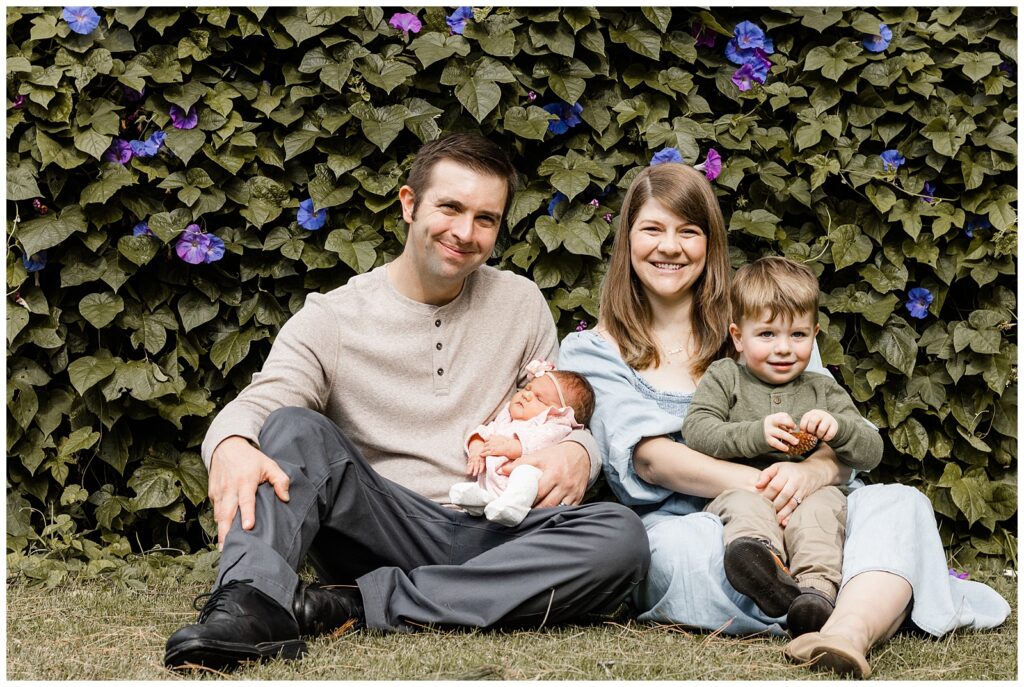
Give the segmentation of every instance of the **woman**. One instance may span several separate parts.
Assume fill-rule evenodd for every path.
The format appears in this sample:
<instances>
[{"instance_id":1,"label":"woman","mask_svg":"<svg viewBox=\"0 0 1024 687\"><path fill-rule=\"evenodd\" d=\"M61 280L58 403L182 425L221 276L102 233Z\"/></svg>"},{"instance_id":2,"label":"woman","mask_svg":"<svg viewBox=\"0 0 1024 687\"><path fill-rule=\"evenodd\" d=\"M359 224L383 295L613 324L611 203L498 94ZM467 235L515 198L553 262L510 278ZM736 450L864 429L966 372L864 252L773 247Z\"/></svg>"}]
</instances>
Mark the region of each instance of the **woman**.
<instances>
[{"instance_id":1,"label":"woman","mask_svg":"<svg viewBox=\"0 0 1024 687\"><path fill-rule=\"evenodd\" d=\"M724 575L721 521L702 510L707 500L733 487L759 490L774 503L781 522L797 507L792 484L776 475L776 465L763 471L700 454L684 446L679 431L698 381L712 361L732 353L726 334L729 322L729 264L725 226L714 191L701 173L682 164L667 163L643 169L627 191L601 298L601 318L596 330L570 334L563 343L558 367L585 374L598 395L591 428L604 453L606 476L615 495L642 515L652 548L652 569L635 597L641 620L677 623L734 634L761 632L784 634L785 618L766 617L751 600L732 589ZM1004 622L1010 606L987 585L949 577L931 505L918 490L900 485L875 485L850 491L842 585L834 612L820 632L803 635L786 645L787 657L860 677L871 673L866 658L870 647L892 635L907 620L936 637L958 627L989 628ZM848 483L851 474L824 445L804 461L794 465L803 493L824 485ZM816 351L809 370L827 374Z\"/></svg>"}]
</instances>

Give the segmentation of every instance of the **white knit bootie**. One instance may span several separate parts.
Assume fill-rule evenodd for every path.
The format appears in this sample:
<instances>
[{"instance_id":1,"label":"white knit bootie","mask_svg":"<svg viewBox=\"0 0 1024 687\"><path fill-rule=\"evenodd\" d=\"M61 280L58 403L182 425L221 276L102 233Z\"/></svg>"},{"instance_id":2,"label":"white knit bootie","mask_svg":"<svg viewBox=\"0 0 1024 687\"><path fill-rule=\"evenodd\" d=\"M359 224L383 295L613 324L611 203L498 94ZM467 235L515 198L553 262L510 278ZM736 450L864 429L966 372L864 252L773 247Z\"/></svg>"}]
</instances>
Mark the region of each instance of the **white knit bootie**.
<instances>
[{"instance_id":1,"label":"white knit bootie","mask_svg":"<svg viewBox=\"0 0 1024 687\"><path fill-rule=\"evenodd\" d=\"M471 515L479 516L484 514L484 507L489 503L494 500L494 496L480 487L477 482L461 482L450 487L449 498L450 503L459 506Z\"/></svg>"},{"instance_id":2,"label":"white knit bootie","mask_svg":"<svg viewBox=\"0 0 1024 687\"><path fill-rule=\"evenodd\" d=\"M509 526L516 526L524 519L532 507L537 495L541 470L531 465L521 465L513 470L509 477L508 485L504 492L496 499L487 504L484 510L486 518L490 521Z\"/></svg>"}]
</instances>

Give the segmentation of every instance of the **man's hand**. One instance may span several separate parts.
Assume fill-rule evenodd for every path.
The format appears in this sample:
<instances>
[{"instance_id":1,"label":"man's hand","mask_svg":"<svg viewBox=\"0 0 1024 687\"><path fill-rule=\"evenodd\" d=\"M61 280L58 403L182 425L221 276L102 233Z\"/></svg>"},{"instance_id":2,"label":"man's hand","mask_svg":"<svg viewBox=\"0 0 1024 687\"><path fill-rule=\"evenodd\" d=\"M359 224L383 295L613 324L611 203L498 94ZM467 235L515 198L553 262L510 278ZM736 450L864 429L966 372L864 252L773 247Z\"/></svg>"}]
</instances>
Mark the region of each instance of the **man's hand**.
<instances>
[{"instance_id":1,"label":"man's hand","mask_svg":"<svg viewBox=\"0 0 1024 687\"><path fill-rule=\"evenodd\" d=\"M838 421L829 413L819 409L813 409L802 416L800 424L800 429L816 436L823 441L829 441L835 437L838 431Z\"/></svg>"},{"instance_id":2,"label":"man's hand","mask_svg":"<svg viewBox=\"0 0 1024 687\"><path fill-rule=\"evenodd\" d=\"M218 530L218 548L222 550L224 541L234 519L236 511L240 510L243 529L250 530L255 526L255 501L257 487L264 482L270 483L279 499L285 502L289 500L288 490L291 480L273 460L254 447L244 438L237 436L225 438L212 453L208 484L208 494L214 507L214 515Z\"/></svg>"},{"instance_id":3,"label":"man's hand","mask_svg":"<svg viewBox=\"0 0 1024 687\"><path fill-rule=\"evenodd\" d=\"M508 475L516 466L526 464L534 466L542 470L535 507L552 507L560 505L574 505L580 502L586 490L590 471L590 459L585 449L579 444L573 441L566 441L556 445L528 454L514 461L506 463L498 469L499 474Z\"/></svg>"},{"instance_id":4,"label":"man's hand","mask_svg":"<svg viewBox=\"0 0 1024 687\"><path fill-rule=\"evenodd\" d=\"M516 438L495 434L486 440L481 451L481 456L503 456L513 460L519 459L523 455L521 442Z\"/></svg>"},{"instance_id":5,"label":"man's hand","mask_svg":"<svg viewBox=\"0 0 1024 687\"><path fill-rule=\"evenodd\" d=\"M799 444L799 440L790 433L798 427L788 413L781 412L767 416L763 423L765 438L770 447L786 453L790 445Z\"/></svg>"}]
</instances>

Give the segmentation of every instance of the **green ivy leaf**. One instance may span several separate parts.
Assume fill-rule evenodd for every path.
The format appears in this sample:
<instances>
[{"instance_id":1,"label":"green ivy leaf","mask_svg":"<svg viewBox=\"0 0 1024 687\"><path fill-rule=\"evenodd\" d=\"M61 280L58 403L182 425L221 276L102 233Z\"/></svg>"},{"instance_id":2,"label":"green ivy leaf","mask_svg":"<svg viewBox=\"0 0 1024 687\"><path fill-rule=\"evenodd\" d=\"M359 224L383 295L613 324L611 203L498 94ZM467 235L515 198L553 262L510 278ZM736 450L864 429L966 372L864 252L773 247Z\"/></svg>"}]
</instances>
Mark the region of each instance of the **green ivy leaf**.
<instances>
[{"instance_id":1,"label":"green ivy leaf","mask_svg":"<svg viewBox=\"0 0 1024 687\"><path fill-rule=\"evenodd\" d=\"M897 426L889 430L889 436L895 448L902 453L910 455L919 461L923 460L927 454L929 446L928 434L923 425L914 418L909 418Z\"/></svg>"},{"instance_id":2,"label":"green ivy leaf","mask_svg":"<svg viewBox=\"0 0 1024 687\"><path fill-rule=\"evenodd\" d=\"M226 374L248 355L252 342L269 337L268 331L261 328L250 328L248 329L229 332L214 343L210 350L210 359L222 373Z\"/></svg>"},{"instance_id":3,"label":"green ivy leaf","mask_svg":"<svg viewBox=\"0 0 1024 687\"><path fill-rule=\"evenodd\" d=\"M503 124L505 129L522 138L533 140L543 140L548 130L548 122L558 118L539 107L532 106L524 107L512 107L506 111Z\"/></svg>"},{"instance_id":4,"label":"green ivy leaf","mask_svg":"<svg viewBox=\"0 0 1024 687\"><path fill-rule=\"evenodd\" d=\"M165 139L166 146L180 159L187 165L194 154L200 150L206 142L206 137L203 131L197 128L187 130L183 129L174 129L168 132Z\"/></svg>"},{"instance_id":5,"label":"green ivy leaf","mask_svg":"<svg viewBox=\"0 0 1024 687\"><path fill-rule=\"evenodd\" d=\"M395 139L405 126L405 120L410 114L409 110L401 105L392 105L379 108L359 102L351 106L351 111L360 121L362 130L365 136L383 152Z\"/></svg>"},{"instance_id":6,"label":"green ivy leaf","mask_svg":"<svg viewBox=\"0 0 1024 687\"><path fill-rule=\"evenodd\" d=\"M131 172L125 167L120 165L108 165L104 170L100 179L86 186L82 191L80 198L82 205L107 202L118 190L135 184L135 179Z\"/></svg>"},{"instance_id":7,"label":"green ivy leaf","mask_svg":"<svg viewBox=\"0 0 1024 687\"><path fill-rule=\"evenodd\" d=\"M872 243L868 237L864 236L856 225L846 224L833 228L829 233L829 239L832 244L831 252L836 270L862 263L868 259L872 252Z\"/></svg>"},{"instance_id":8,"label":"green ivy leaf","mask_svg":"<svg viewBox=\"0 0 1024 687\"><path fill-rule=\"evenodd\" d=\"M780 218L764 209L758 209L753 211L741 211L733 213L728 229L729 232L737 232L769 239L774 239L781 222Z\"/></svg>"},{"instance_id":9,"label":"green ivy leaf","mask_svg":"<svg viewBox=\"0 0 1024 687\"><path fill-rule=\"evenodd\" d=\"M135 265L141 266L150 262L157 253L159 249L159 244L150 237L146 236L135 236L127 235L119 238L117 244L118 252Z\"/></svg>"},{"instance_id":10,"label":"green ivy leaf","mask_svg":"<svg viewBox=\"0 0 1024 687\"><path fill-rule=\"evenodd\" d=\"M54 212L32 220L27 221L18 226L15 234L27 254L32 255L60 244L73 234L87 231L86 219L79 205L71 205L64 208L59 214Z\"/></svg>"},{"instance_id":11,"label":"green ivy leaf","mask_svg":"<svg viewBox=\"0 0 1024 687\"><path fill-rule=\"evenodd\" d=\"M86 391L113 374L115 367L115 362L108 351L102 350L95 356L82 356L68 365L69 380L79 395L84 395Z\"/></svg>"},{"instance_id":12,"label":"green ivy leaf","mask_svg":"<svg viewBox=\"0 0 1024 687\"><path fill-rule=\"evenodd\" d=\"M119 314L124 310L124 299L113 293L92 293L83 297L79 303L79 311L84 318L97 329L101 329L105 327Z\"/></svg>"}]
</instances>

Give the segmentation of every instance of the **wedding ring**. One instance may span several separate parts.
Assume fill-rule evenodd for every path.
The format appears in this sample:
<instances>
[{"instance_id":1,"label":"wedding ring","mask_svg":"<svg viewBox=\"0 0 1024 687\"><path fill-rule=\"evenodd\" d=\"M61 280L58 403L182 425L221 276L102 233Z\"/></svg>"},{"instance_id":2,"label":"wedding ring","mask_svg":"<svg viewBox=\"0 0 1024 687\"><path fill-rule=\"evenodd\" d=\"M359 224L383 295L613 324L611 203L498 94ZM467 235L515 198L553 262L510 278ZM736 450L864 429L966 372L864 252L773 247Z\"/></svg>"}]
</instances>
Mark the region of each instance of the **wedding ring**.
<instances>
[{"instance_id":1,"label":"wedding ring","mask_svg":"<svg viewBox=\"0 0 1024 687\"><path fill-rule=\"evenodd\" d=\"M799 507L802 501L799 497L794 495L793 498L793 499Z\"/></svg>"},{"instance_id":2,"label":"wedding ring","mask_svg":"<svg viewBox=\"0 0 1024 687\"><path fill-rule=\"evenodd\" d=\"M570 505L564 500L559 503L559 506L564 507Z\"/></svg>"}]
</instances>

